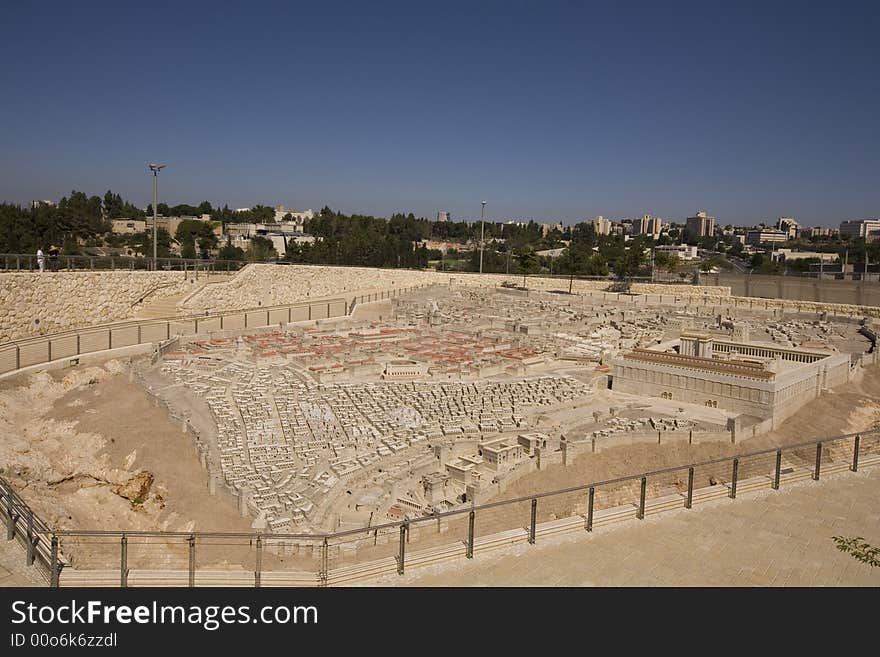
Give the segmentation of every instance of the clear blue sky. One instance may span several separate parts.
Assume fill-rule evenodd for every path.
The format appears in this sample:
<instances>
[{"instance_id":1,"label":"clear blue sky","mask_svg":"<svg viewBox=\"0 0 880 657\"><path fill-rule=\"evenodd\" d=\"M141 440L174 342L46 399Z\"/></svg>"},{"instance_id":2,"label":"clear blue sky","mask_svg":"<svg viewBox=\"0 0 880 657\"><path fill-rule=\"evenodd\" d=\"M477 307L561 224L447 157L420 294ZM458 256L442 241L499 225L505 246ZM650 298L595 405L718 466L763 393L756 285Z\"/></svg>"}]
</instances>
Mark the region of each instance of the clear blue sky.
<instances>
[{"instance_id":1,"label":"clear blue sky","mask_svg":"<svg viewBox=\"0 0 880 657\"><path fill-rule=\"evenodd\" d=\"M880 3L724 3L434 2L286 3L104 2L34 2L6 0L3 11L0 123L0 199L19 202L63 196L73 188L100 194L110 188L140 205L152 199L147 161L168 163L160 178L161 199L171 204L206 200L239 208L259 203L387 214L400 210L431 217L444 208L456 219L478 218L480 198L488 199L488 218L529 217L573 221L600 214L614 218L650 213L677 221L702 208L724 223L752 223L789 214L809 225L833 225L842 219L880 215Z\"/></svg>"}]
</instances>

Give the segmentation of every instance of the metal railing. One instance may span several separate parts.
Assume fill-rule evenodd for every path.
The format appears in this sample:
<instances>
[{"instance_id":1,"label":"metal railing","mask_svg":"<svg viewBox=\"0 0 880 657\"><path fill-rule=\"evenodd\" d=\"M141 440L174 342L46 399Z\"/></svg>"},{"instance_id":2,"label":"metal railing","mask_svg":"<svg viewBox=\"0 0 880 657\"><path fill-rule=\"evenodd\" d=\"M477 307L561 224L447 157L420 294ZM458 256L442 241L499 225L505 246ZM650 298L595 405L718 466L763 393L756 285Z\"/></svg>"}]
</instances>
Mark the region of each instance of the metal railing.
<instances>
[{"instance_id":1,"label":"metal railing","mask_svg":"<svg viewBox=\"0 0 880 657\"><path fill-rule=\"evenodd\" d=\"M62 530L50 528L33 514L5 480L0 477L0 498L10 540L17 537L33 547L27 556L29 565L36 559L44 565L50 585L132 586L147 585L329 586L404 572L408 566L433 564L516 543L535 544L540 539L566 532L591 532L600 526L679 508L690 509L696 504L723 498L735 499L745 491L779 490L783 484L809 479L816 480L828 472L858 471L860 466L880 464L880 429L865 432L822 438L578 485L567 488L476 505L467 503L447 512L407 517L403 520L326 534L303 533L92 530ZM70 567L64 549L76 555L76 568Z\"/></svg>"},{"instance_id":2,"label":"metal railing","mask_svg":"<svg viewBox=\"0 0 880 657\"><path fill-rule=\"evenodd\" d=\"M61 255L53 261L47 254L43 259L45 272L91 270L170 271L233 273L252 263L246 261L202 259L192 259L173 257L157 258L155 268L153 259L149 257L116 255L112 256L84 255ZM39 263L36 254L0 254L0 271L39 271Z\"/></svg>"}]
</instances>

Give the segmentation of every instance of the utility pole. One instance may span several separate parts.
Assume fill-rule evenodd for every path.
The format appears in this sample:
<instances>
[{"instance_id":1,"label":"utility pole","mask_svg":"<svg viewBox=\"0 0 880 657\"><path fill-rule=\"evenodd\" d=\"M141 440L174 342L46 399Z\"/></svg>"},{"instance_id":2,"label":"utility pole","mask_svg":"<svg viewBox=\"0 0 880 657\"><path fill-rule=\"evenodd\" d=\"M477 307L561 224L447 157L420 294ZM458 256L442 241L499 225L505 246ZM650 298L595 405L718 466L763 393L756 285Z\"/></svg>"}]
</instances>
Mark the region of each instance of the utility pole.
<instances>
[{"instance_id":1,"label":"utility pole","mask_svg":"<svg viewBox=\"0 0 880 657\"><path fill-rule=\"evenodd\" d=\"M483 270L483 262L484 240L484 233L485 211L485 206L487 202L484 199L481 203L481 231L480 248L479 269L479 273L482 274Z\"/></svg>"},{"instance_id":2,"label":"utility pole","mask_svg":"<svg viewBox=\"0 0 880 657\"><path fill-rule=\"evenodd\" d=\"M150 163L148 166L153 173L154 177L153 194L153 271L157 270L157 208L158 186L158 172L166 166L165 164L158 164Z\"/></svg>"}]
</instances>

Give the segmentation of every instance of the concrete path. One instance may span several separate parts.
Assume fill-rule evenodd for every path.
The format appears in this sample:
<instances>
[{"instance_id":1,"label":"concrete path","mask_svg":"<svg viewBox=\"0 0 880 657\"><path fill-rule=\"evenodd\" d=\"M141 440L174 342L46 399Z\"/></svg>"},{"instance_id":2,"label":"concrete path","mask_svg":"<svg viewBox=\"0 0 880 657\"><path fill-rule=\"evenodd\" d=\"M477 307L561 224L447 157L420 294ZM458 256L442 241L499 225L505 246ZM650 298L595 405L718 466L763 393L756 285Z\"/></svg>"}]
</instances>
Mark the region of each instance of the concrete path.
<instances>
[{"instance_id":1,"label":"concrete path","mask_svg":"<svg viewBox=\"0 0 880 657\"><path fill-rule=\"evenodd\" d=\"M831 538L835 535L862 536L868 543L880 547L880 467L857 473L839 473L818 481L803 481L782 489L735 500L725 499L652 517L537 545L522 545L453 563L414 571L402 577L387 577L373 584L429 586L880 586L880 568L872 568L837 550Z\"/></svg>"}]
</instances>

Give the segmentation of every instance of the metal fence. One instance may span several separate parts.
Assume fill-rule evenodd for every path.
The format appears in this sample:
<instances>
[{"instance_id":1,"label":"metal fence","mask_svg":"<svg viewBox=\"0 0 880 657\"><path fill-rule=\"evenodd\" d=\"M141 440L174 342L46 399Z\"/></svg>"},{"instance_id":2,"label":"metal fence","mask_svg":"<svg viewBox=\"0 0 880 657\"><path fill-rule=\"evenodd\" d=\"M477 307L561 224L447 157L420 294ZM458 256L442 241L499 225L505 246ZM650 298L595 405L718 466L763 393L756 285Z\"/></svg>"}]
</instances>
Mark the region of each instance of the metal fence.
<instances>
[{"instance_id":1,"label":"metal fence","mask_svg":"<svg viewBox=\"0 0 880 657\"><path fill-rule=\"evenodd\" d=\"M328 586L352 583L386 575L403 574L408 568L439 563L518 543L532 544L558 534L589 532L610 524L726 498L734 499L746 492L777 490L791 483L880 464L880 430L795 443L737 455L636 474L518 498L468 506L432 515L414 514L404 520L327 534L295 534L97 530L55 530L39 520L4 479L0 478L0 506L6 519L8 540L17 538L29 546L28 563L39 562L51 586Z\"/></svg>"},{"instance_id":2,"label":"metal fence","mask_svg":"<svg viewBox=\"0 0 880 657\"><path fill-rule=\"evenodd\" d=\"M173 257L159 258L154 262L152 257L126 256L59 255L57 260L51 260L48 255L44 255L44 271L105 270L149 270L213 272L219 273L236 272L250 263L245 261L224 260L190 259ZM39 263L35 254L0 254L0 271L39 271Z\"/></svg>"}]
</instances>

